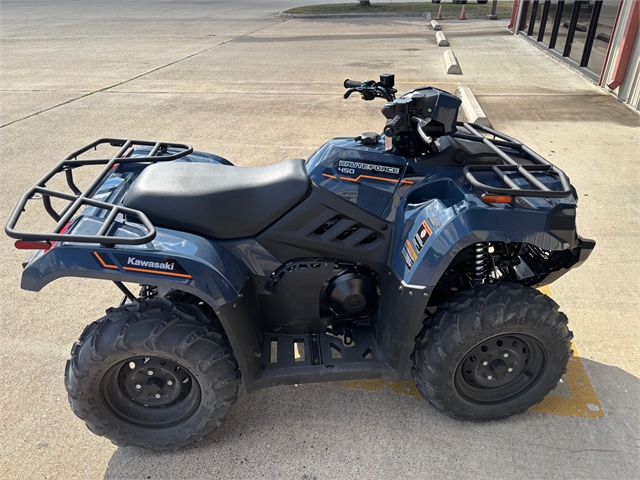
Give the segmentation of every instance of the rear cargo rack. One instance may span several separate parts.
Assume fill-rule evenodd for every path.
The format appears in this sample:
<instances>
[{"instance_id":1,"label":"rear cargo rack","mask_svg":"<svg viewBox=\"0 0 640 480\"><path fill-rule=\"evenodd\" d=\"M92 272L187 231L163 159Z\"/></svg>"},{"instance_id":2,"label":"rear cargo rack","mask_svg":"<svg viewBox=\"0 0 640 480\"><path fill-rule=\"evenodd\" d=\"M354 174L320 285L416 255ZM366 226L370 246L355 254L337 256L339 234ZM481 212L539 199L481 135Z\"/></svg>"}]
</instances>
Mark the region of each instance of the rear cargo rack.
<instances>
[{"instance_id":1,"label":"rear cargo rack","mask_svg":"<svg viewBox=\"0 0 640 480\"><path fill-rule=\"evenodd\" d=\"M141 211L93 199L94 190L117 164L134 163L152 163L176 160L193 152L193 148L185 144L104 138L95 141L71 153L46 174L21 197L5 228L5 232L9 237L25 241L63 241L87 243L98 243L105 246L121 245L138 245L147 243L156 237L156 229L146 216ZM41 196L44 209L57 223L51 232L45 233L21 232L14 230L29 200L38 198ZM82 206L92 206L109 211L102 226L96 235L80 235L66 234L62 231ZM146 235L137 238L112 236L107 234L119 213L139 220L146 230ZM73 169L90 165L106 165L94 179L83 192L76 186L73 176ZM104 144L120 148L113 157L100 159L78 159L77 157ZM45 187L53 177L64 171L67 184L73 194ZM135 147L152 147L147 156L127 157L129 150ZM51 203L51 197L69 201L59 212L54 209Z\"/></svg>"},{"instance_id":2,"label":"rear cargo rack","mask_svg":"<svg viewBox=\"0 0 640 480\"><path fill-rule=\"evenodd\" d=\"M450 136L467 140L482 142L497 154L506 163L502 165L469 165L464 167L463 172L466 179L473 187L486 193L524 197L564 198L572 194L570 183L563 171L517 140L485 126L463 122L457 122L457 127L463 127L467 132L459 130ZM500 188L482 183L472 172L490 172L509 188ZM562 190L552 190L532 174L534 173L543 173L560 182ZM518 162L500 147L515 150L520 157L522 157L533 164L522 164ZM519 177L533 188L523 188L514 181ZM479 132L489 133L494 138L489 138Z\"/></svg>"}]
</instances>

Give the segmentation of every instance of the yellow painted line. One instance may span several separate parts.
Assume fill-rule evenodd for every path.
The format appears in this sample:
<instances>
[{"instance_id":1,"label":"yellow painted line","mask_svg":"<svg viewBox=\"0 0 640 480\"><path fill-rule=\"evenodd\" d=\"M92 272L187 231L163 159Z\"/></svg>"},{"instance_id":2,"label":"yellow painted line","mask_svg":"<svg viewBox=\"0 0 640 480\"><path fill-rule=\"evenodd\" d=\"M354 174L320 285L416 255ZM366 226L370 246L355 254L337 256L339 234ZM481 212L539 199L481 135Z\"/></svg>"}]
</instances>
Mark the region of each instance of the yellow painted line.
<instances>
[{"instance_id":1,"label":"yellow painted line","mask_svg":"<svg viewBox=\"0 0 640 480\"><path fill-rule=\"evenodd\" d=\"M571 398L549 395L539 404L531 408L530 411L558 415L579 417L596 418L602 417L604 413L583 366L576 347L572 341L572 348L574 351L574 355L569 361L567 368L567 372L564 377L571 396Z\"/></svg>"},{"instance_id":2,"label":"yellow painted line","mask_svg":"<svg viewBox=\"0 0 640 480\"><path fill-rule=\"evenodd\" d=\"M571 397L562 397L551 394L544 398L541 403L531 408L530 411L535 412L556 415L589 418L599 418L604 416L604 412L587 375L575 344L570 343L575 355L568 361L567 372L563 377ZM408 380L397 382L380 379L374 380L360 380L340 382L332 382L332 385L343 388L363 390L373 392L380 392L386 389L390 390L399 395L411 397L422 398L416 387L415 382ZM550 296L551 291L548 285L538 289L543 293Z\"/></svg>"},{"instance_id":3,"label":"yellow painted line","mask_svg":"<svg viewBox=\"0 0 640 480\"><path fill-rule=\"evenodd\" d=\"M551 290L549 286L547 285L545 286L539 287L538 290L542 293L548 296L551 296Z\"/></svg>"},{"instance_id":4,"label":"yellow painted line","mask_svg":"<svg viewBox=\"0 0 640 480\"><path fill-rule=\"evenodd\" d=\"M396 85L433 85L437 84L448 85L458 85L461 83L459 82L446 82L424 81L420 81L418 82L395 82Z\"/></svg>"}]
</instances>

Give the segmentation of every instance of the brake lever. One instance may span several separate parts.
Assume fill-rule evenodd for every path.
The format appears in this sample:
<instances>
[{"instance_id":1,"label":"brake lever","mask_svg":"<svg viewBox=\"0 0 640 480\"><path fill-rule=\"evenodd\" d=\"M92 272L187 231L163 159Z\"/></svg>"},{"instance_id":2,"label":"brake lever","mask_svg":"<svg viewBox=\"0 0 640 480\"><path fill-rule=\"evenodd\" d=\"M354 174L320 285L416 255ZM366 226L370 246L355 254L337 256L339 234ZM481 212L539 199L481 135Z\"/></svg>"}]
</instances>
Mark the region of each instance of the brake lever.
<instances>
[{"instance_id":1,"label":"brake lever","mask_svg":"<svg viewBox=\"0 0 640 480\"><path fill-rule=\"evenodd\" d=\"M376 93L371 91L370 89L360 88L349 89L343 96L346 100L352 93L356 92L360 93L363 100L368 101L372 100L376 98Z\"/></svg>"},{"instance_id":2,"label":"brake lever","mask_svg":"<svg viewBox=\"0 0 640 480\"><path fill-rule=\"evenodd\" d=\"M431 152L429 153L434 153L437 149L434 144L433 139L424 132L422 128L428 125L431 119L426 120L419 117L415 116L411 119L417 123L417 130L419 135L423 141L427 145L427 149Z\"/></svg>"},{"instance_id":3,"label":"brake lever","mask_svg":"<svg viewBox=\"0 0 640 480\"><path fill-rule=\"evenodd\" d=\"M384 99L389 102L392 102L395 98L394 93L395 95L396 90L394 89L388 89L382 85L377 83L376 88L376 95Z\"/></svg>"},{"instance_id":4,"label":"brake lever","mask_svg":"<svg viewBox=\"0 0 640 480\"><path fill-rule=\"evenodd\" d=\"M383 98L388 101L393 101L393 95L395 92L395 90L388 91L383 87L378 84L368 85L367 86L365 82L362 84L366 86L355 88L350 89L345 93L343 94L343 98L345 99L349 98L352 93L357 92L361 94L363 100L368 101L374 100L377 97Z\"/></svg>"},{"instance_id":5,"label":"brake lever","mask_svg":"<svg viewBox=\"0 0 640 480\"><path fill-rule=\"evenodd\" d=\"M349 89L343 96L344 99L350 98L348 97L353 93L357 91L357 89Z\"/></svg>"}]
</instances>

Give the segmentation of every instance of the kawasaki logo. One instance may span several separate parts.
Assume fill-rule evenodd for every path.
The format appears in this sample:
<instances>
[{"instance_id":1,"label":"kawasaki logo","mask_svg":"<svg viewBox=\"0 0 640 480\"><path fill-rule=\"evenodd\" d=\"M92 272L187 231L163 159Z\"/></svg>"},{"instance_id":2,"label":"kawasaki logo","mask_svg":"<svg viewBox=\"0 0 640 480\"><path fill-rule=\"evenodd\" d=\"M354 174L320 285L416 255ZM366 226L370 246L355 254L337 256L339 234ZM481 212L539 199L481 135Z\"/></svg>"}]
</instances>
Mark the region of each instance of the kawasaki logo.
<instances>
[{"instance_id":1,"label":"kawasaki logo","mask_svg":"<svg viewBox=\"0 0 640 480\"><path fill-rule=\"evenodd\" d=\"M339 166L346 167L355 168L363 170L394 174L399 174L400 170L399 168L382 165L373 164L342 160L339 161Z\"/></svg>"},{"instance_id":2,"label":"kawasaki logo","mask_svg":"<svg viewBox=\"0 0 640 480\"><path fill-rule=\"evenodd\" d=\"M134 257L128 257L127 261L127 265L131 265L139 267L144 267L164 270L173 271L175 263L161 262L147 261L139 260Z\"/></svg>"},{"instance_id":3,"label":"kawasaki logo","mask_svg":"<svg viewBox=\"0 0 640 480\"><path fill-rule=\"evenodd\" d=\"M125 271L136 271L161 275L165 275L184 278L192 278L181 265L177 259L166 257L159 257L151 256L113 253L112 254ZM104 262L98 262L105 268L118 268L104 265Z\"/></svg>"}]
</instances>

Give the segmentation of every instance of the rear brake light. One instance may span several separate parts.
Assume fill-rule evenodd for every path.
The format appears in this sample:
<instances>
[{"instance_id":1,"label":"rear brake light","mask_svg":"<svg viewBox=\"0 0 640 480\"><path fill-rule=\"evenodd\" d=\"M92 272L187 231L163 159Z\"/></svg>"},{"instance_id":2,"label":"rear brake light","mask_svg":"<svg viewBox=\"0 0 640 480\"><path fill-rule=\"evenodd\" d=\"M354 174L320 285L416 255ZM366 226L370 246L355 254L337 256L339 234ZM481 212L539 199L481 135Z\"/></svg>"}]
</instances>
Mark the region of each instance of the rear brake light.
<instances>
[{"instance_id":1,"label":"rear brake light","mask_svg":"<svg viewBox=\"0 0 640 480\"><path fill-rule=\"evenodd\" d=\"M64 234L69 228L72 222L72 220L71 220L63 227L59 233L62 234ZM59 241L53 241L52 243L51 241L51 245L48 250L46 248L45 253L48 252L49 249L53 248L58 242Z\"/></svg>"},{"instance_id":2,"label":"rear brake light","mask_svg":"<svg viewBox=\"0 0 640 480\"><path fill-rule=\"evenodd\" d=\"M513 197L509 195L483 195L481 198L482 202L486 204L491 204L498 203L507 204L512 202L513 201Z\"/></svg>"},{"instance_id":3,"label":"rear brake light","mask_svg":"<svg viewBox=\"0 0 640 480\"><path fill-rule=\"evenodd\" d=\"M57 241L25 241L19 240L14 244L17 249L26 250L44 250L46 253L58 243ZM59 233L64 234L69 228L72 222L73 221L69 221L61 230Z\"/></svg>"},{"instance_id":4,"label":"rear brake light","mask_svg":"<svg viewBox=\"0 0 640 480\"><path fill-rule=\"evenodd\" d=\"M17 249L26 250L49 250L52 246L49 241L27 241L17 240L14 245Z\"/></svg>"}]
</instances>

